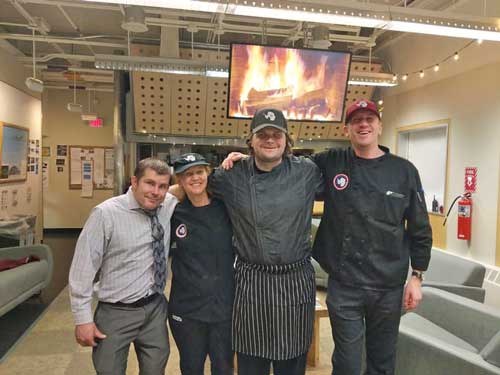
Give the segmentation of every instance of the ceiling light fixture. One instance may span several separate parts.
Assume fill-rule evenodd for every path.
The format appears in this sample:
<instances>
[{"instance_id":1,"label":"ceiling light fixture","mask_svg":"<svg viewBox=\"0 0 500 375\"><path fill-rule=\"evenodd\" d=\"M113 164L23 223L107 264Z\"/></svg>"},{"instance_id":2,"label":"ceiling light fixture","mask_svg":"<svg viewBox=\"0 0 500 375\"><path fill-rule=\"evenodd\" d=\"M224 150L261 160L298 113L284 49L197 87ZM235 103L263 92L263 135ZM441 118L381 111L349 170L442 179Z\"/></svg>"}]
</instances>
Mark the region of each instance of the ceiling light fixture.
<instances>
[{"instance_id":1,"label":"ceiling light fixture","mask_svg":"<svg viewBox=\"0 0 500 375\"><path fill-rule=\"evenodd\" d=\"M145 16L143 7L133 6L125 6L124 9L124 18L121 24L121 28L127 31L137 33L142 33L148 31L148 27L145 23Z\"/></svg>"},{"instance_id":2,"label":"ceiling light fixture","mask_svg":"<svg viewBox=\"0 0 500 375\"><path fill-rule=\"evenodd\" d=\"M338 24L383 29L387 30L473 39L500 41L500 33L495 18L475 16L392 6L369 3L351 2L340 0L331 0L327 2L319 0L314 4L309 2L304 6L290 6L283 0L278 8L271 6L272 1L268 0L256 3L242 0L104 0L108 3L154 7L192 11L229 14L262 18L267 18L327 24ZM83 0L89 2L103 2L103 0Z\"/></svg>"},{"instance_id":3,"label":"ceiling light fixture","mask_svg":"<svg viewBox=\"0 0 500 375\"><path fill-rule=\"evenodd\" d=\"M71 103L67 103L67 110L71 112L75 112L80 113L82 112L82 105L77 103L76 100L76 72L73 72L73 102Z\"/></svg>"},{"instance_id":4,"label":"ceiling light fixture","mask_svg":"<svg viewBox=\"0 0 500 375\"><path fill-rule=\"evenodd\" d=\"M33 27L32 31L33 39L32 46L33 68L33 76L31 77L26 78L25 83L26 86L31 90L39 93L43 92L44 86L44 82L41 80L36 78L36 50L34 37L35 35L35 30Z\"/></svg>"},{"instance_id":5,"label":"ceiling light fixture","mask_svg":"<svg viewBox=\"0 0 500 375\"><path fill-rule=\"evenodd\" d=\"M99 69L151 72L196 75L204 75L212 77L228 77L228 68L222 65L210 65L203 62L185 59L153 57L127 56L95 54L95 67Z\"/></svg>"},{"instance_id":6,"label":"ceiling light fixture","mask_svg":"<svg viewBox=\"0 0 500 375\"><path fill-rule=\"evenodd\" d=\"M372 86L389 87L393 87L398 85L397 76L395 80L394 75L390 73L363 72L351 71L348 83L349 85Z\"/></svg>"},{"instance_id":7,"label":"ceiling light fixture","mask_svg":"<svg viewBox=\"0 0 500 375\"><path fill-rule=\"evenodd\" d=\"M131 56L107 55L95 54L95 67L99 69L150 72L177 74L198 75L220 78L229 78L229 73L228 67L224 65L214 65L199 61L184 59L153 57ZM361 72L352 71L348 83L352 85L394 87L398 85L397 78L391 73Z\"/></svg>"}]
</instances>

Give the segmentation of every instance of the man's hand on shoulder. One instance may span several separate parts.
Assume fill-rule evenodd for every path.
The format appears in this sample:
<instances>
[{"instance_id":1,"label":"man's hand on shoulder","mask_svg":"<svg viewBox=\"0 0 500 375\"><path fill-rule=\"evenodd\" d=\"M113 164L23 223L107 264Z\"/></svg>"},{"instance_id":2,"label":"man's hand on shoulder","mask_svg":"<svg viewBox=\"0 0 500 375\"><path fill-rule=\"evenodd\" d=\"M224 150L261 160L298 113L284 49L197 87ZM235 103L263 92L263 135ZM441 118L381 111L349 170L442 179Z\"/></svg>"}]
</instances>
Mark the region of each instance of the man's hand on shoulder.
<instances>
[{"instance_id":1,"label":"man's hand on shoulder","mask_svg":"<svg viewBox=\"0 0 500 375\"><path fill-rule=\"evenodd\" d=\"M228 154L228 155L224 160L221 165L221 167L225 170L229 170L233 168L235 162L236 162L242 159L249 157L249 156L239 152L232 152Z\"/></svg>"},{"instance_id":2,"label":"man's hand on shoulder","mask_svg":"<svg viewBox=\"0 0 500 375\"><path fill-rule=\"evenodd\" d=\"M179 201L183 201L185 197L185 192L182 187L178 184L175 184L170 186L168 192L176 197Z\"/></svg>"},{"instance_id":3,"label":"man's hand on shoulder","mask_svg":"<svg viewBox=\"0 0 500 375\"><path fill-rule=\"evenodd\" d=\"M90 322L92 323L88 323L76 325L75 330L75 337L77 342L82 346L90 346L94 347L97 346L96 338L99 339L105 339L106 337L96 326L94 322Z\"/></svg>"}]
</instances>

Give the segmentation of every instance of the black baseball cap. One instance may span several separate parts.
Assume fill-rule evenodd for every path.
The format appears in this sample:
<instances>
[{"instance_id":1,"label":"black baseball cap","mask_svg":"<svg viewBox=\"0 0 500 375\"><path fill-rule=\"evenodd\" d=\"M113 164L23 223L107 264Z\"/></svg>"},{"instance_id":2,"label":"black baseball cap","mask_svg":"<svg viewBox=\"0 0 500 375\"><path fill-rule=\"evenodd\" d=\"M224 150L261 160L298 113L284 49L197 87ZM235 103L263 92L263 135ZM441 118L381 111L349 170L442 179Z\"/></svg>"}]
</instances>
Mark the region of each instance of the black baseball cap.
<instances>
[{"instance_id":1,"label":"black baseball cap","mask_svg":"<svg viewBox=\"0 0 500 375\"><path fill-rule=\"evenodd\" d=\"M175 174L181 173L194 166L203 165L210 165L202 155L195 153L187 153L182 155L174 161L173 165Z\"/></svg>"},{"instance_id":2,"label":"black baseball cap","mask_svg":"<svg viewBox=\"0 0 500 375\"><path fill-rule=\"evenodd\" d=\"M252 133L255 133L262 129L266 127L273 127L287 133L287 122L283 114L280 110L269 108L259 110L255 113L250 125L250 129Z\"/></svg>"}]
</instances>

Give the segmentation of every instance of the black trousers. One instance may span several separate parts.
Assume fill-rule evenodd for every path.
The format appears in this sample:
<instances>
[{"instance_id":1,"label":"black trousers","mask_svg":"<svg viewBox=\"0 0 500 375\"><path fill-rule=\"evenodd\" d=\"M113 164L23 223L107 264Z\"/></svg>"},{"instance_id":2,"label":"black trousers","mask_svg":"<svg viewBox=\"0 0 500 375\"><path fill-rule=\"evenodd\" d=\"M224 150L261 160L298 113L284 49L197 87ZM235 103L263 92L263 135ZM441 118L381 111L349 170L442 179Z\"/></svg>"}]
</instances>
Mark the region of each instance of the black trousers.
<instances>
[{"instance_id":1,"label":"black trousers","mask_svg":"<svg viewBox=\"0 0 500 375\"><path fill-rule=\"evenodd\" d=\"M208 323L186 318L179 317L174 314L169 314L169 322L173 336L180 354L180 366L182 375L204 375L204 367L207 355L210 357L211 367L211 374L216 375L233 375L233 352L231 346L231 320L214 323Z\"/></svg>"},{"instance_id":2,"label":"black trousers","mask_svg":"<svg viewBox=\"0 0 500 375\"><path fill-rule=\"evenodd\" d=\"M238 365L238 375L269 375L271 363L272 363L274 375L304 375L306 369L307 353L295 358L287 360L271 360L263 358L246 355L241 353L237 353Z\"/></svg>"},{"instance_id":3,"label":"black trousers","mask_svg":"<svg viewBox=\"0 0 500 375\"><path fill-rule=\"evenodd\" d=\"M363 346L366 341L366 370L365 375L393 375L395 370L396 346L401 313L403 286L392 289L384 290L362 289L348 286L340 283L330 278L328 284L327 303L335 346L332 358L333 370L332 375L360 375L362 367Z\"/></svg>"}]
</instances>

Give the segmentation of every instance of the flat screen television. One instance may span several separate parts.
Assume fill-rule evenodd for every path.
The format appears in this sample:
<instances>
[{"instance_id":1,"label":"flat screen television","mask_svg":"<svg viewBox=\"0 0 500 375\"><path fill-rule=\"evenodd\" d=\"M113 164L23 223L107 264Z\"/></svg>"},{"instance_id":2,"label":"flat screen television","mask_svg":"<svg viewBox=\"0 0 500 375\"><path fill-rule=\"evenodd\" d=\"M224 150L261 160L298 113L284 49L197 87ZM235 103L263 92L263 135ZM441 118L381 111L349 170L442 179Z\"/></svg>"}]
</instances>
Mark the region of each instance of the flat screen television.
<instances>
[{"instance_id":1,"label":"flat screen television","mask_svg":"<svg viewBox=\"0 0 500 375\"><path fill-rule=\"evenodd\" d=\"M301 121L337 122L342 121L346 93L347 89L351 58L351 53L328 50L324 50L270 46L252 44L232 43L230 53L230 66L228 100L228 118L251 118L256 111L262 108L274 108L282 110L287 119Z\"/></svg>"}]
</instances>

